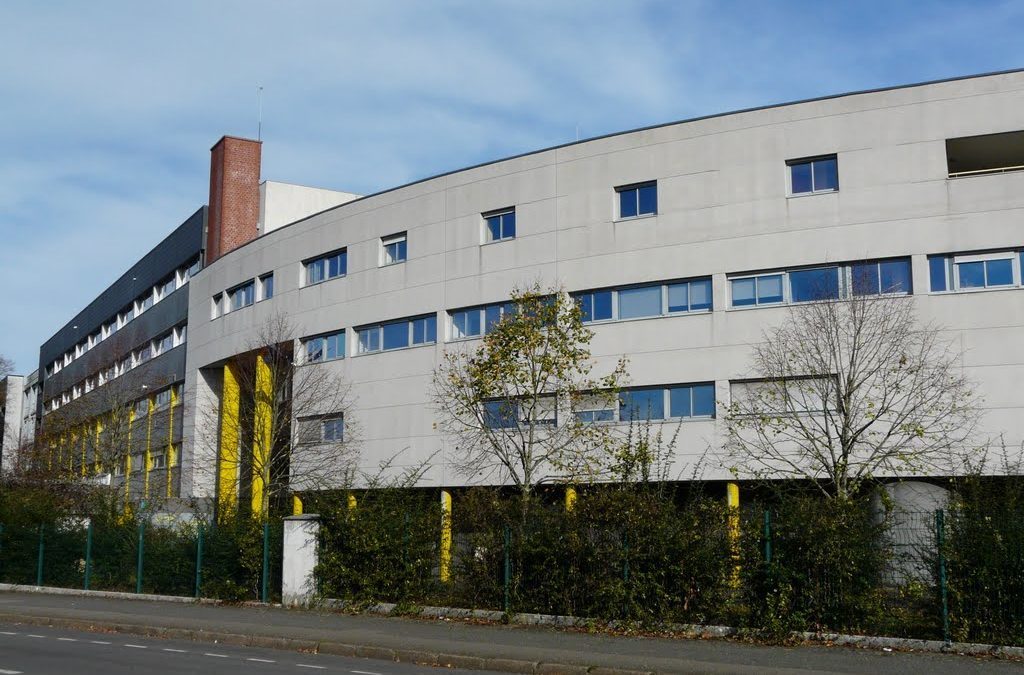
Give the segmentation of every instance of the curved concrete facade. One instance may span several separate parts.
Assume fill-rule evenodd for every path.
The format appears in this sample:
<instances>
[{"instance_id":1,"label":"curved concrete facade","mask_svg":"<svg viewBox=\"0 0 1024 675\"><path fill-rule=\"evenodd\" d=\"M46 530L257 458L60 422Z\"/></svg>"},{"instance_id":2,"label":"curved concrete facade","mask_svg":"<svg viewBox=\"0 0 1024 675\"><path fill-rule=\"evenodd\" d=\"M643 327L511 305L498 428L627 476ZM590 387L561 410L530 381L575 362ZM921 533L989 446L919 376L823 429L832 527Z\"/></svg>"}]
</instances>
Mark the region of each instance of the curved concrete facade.
<instances>
[{"instance_id":1,"label":"curved concrete facade","mask_svg":"<svg viewBox=\"0 0 1024 675\"><path fill-rule=\"evenodd\" d=\"M985 292L931 293L928 255L1007 251L1024 249L1024 171L949 178L946 139L1024 130L1024 72L1015 72L816 100L677 123L572 144L450 173L347 203L267 233L210 264L189 285L189 336L182 494L213 495L212 471L204 471L216 457L215 435L201 430L198 411L217 403L217 381L202 374L245 350L269 316L284 312L303 336L346 329L346 358L317 366L339 370L353 384L365 467L402 450L402 465L433 457L426 485L462 485L466 480L451 470L430 402L430 377L445 350L461 346L452 338L448 311L507 300L511 289L536 281L574 291L703 277L713 279L713 311L596 324L592 347L601 369L626 354L632 386L713 382L719 406L729 398L729 381L750 376L750 344L787 310L779 307L731 308L728 277L740 273L895 257L909 257L919 315L947 327L965 350L965 366L985 398L984 428L1018 449L1024 436L1024 291L1017 261L1013 286ZM356 356L354 327L427 314L437 316L437 344ZM839 191L793 197L787 161L825 155L837 157ZM721 423L712 418L682 422L675 469L688 477L690 464L721 440ZM273 271L274 297L211 319L211 297ZM616 187L652 181L657 183L657 212L649 217L618 219ZM347 275L307 287L303 261L343 248L347 250ZM516 238L484 244L484 213L515 208ZM406 232L408 261L381 267L381 237ZM726 478L728 473L711 465L705 478Z\"/></svg>"}]
</instances>

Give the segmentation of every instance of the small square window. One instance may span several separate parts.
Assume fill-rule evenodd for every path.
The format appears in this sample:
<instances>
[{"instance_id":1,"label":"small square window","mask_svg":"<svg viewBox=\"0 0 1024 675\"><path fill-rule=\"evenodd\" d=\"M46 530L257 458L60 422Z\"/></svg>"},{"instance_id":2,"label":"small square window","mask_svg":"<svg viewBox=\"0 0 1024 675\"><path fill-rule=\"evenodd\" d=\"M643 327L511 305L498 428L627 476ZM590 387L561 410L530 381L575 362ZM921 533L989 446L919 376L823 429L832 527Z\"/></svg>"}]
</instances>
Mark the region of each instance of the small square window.
<instances>
[{"instance_id":1,"label":"small square window","mask_svg":"<svg viewBox=\"0 0 1024 675\"><path fill-rule=\"evenodd\" d=\"M496 400L483 402L483 420L486 427L491 429L512 428L517 426L519 417L518 406L514 401L504 400Z\"/></svg>"},{"instance_id":2,"label":"small square window","mask_svg":"<svg viewBox=\"0 0 1024 675\"><path fill-rule=\"evenodd\" d=\"M516 234L516 215L514 209L503 211L484 215L485 225L485 238L487 242L495 242L515 238Z\"/></svg>"},{"instance_id":3,"label":"small square window","mask_svg":"<svg viewBox=\"0 0 1024 675\"><path fill-rule=\"evenodd\" d=\"M657 214L657 182L650 182L642 184L615 188L618 195L619 219L625 219Z\"/></svg>"},{"instance_id":4,"label":"small square window","mask_svg":"<svg viewBox=\"0 0 1024 675\"><path fill-rule=\"evenodd\" d=\"M263 275L259 279L259 300L266 300L272 298L274 293L274 277L273 273Z\"/></svg>"},{"instance_id":5,"label":"small square window","mask_svg":"<svg viewBox=\"0 0 1024 675\"><path fill-rule=\"evenodd\" d=\"M381 330L380 326L373 326L367 328L361 329L358 334L359 348L359 352L364 353L374 352L380 350L380 336Z\"/></svg>"},{"instance_id":6,"label":"small square window","mask_svg":"<svg viewBox=\"0 0 1024 675\"><path fill-rule=\"evenodd\" d=\"M393 235L381 239L381 265L384 266L400 263L406 261L407 257L407 236L405 232Z\"/></svg>"},{"instance_id":7,"label":"small square window","mask_svg":"<svg viewBox=\"0 0 1024 675\"><path fill-rule=\"evenodd\" d=\"M790 177L790 194L795 195L808 194L839 191L837 156L832 155L831 156L787 161Z\"/></svg>"},{"instance_id":8,"label":"small square window","mask_svg":"<svg viewBox=\"0 0 1024 675\"><path fill-rule=\"evenodd\" d=\"M321 440L325 442L342 442L344 439L344 424L343 417L323 419L321 425Z\"/></svg>"}]
</instances>

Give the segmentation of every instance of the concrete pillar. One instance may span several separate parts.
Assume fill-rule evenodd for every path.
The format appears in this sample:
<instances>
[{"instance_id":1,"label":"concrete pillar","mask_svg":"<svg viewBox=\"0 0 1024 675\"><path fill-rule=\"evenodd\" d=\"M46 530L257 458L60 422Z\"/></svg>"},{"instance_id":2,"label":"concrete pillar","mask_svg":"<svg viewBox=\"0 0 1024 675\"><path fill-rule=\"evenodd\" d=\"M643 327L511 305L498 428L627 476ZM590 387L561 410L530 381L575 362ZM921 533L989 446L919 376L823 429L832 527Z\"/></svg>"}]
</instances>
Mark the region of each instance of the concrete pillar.
<instances>
[{"instance_id":1,"label":"concrete pillar","mask_svg":"<svg viewBox=\"0 0 1024 675\"><path fill-rule=\"evenodd\" d=\"M263 354L257 354L256 359L256 367L254 423L251 477L251 508L253 517L263 521L268 511L269 503L267 489L269 484L273 418L272 411L274 392L272 371Z\"/></svg>"},{"instance_id":2,"label":"concrete pillar","mask_svg":"<svg viewBox=\"0 0 1024 675\"><path fill-rule=\"evenodd\" d=\"M286 606L305 606L310 604L316 592L316 585L314 573L318 560L318 539L320 527L319 514L306 514L284 518L283 527L282 596L282 603Z\"/></svg>"},{"instance_id":3,"label":"concrete pillar","mask_svg":"<svg viewBox=\"0 0 1024 675\"><path fill-rule=\"evenodd\" d=\"M450 580L452 541L452 494L446 490L441 490L441 530L439 564L439 578L441 582L446 583Z\"/></svg>"},{"instance_id":4,"label":"concrete pillar","mask_svg":"<svg viewBox=\"0 0 1024 675\"><path fill-rule=\"evenodd\" d=\"M577 492L575 487L570 485L565 488L564 503L565 511L570 513L574 511L577 499Z\"/></svg>"}]
</instances>

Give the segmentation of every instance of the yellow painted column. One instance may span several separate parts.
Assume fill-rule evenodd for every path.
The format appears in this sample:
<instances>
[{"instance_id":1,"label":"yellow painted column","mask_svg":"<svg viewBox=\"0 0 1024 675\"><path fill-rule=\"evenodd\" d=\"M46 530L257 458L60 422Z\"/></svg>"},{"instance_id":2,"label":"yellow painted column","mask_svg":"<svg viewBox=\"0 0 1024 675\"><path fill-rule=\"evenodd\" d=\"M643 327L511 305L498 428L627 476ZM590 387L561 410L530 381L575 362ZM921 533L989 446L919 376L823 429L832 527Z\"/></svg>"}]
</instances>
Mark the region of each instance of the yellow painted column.
<instances>
[{"instance_id":1,"label":"yellow painted column","mask_svg":"<svg viewBox=\"0 0 1024 675\"><path fill-rule=\"evenodd\" d=\"M292 516L303 515L303 503L301 499L298 495L293 494L292 499Z\"/></svg>"},{"instance_id":2,"label":"yellow painted column","mask_svg":"<svg viewBox=\"0 0 1024 675\"><path fill-rule=\"evenodd\" d=\"M131 503L130 486L130 480L132 468L132 443L133 429L135 417L135 410L134 405L129 409L128 416L128 423L126 447L124 462L125 511L127 512L130 508Z\"/></svg>"},{"instance_id":3,"label":"yellow painted column","mask_svg":"<svg viewBox=\"0 0 1024 675\"><path fill-rule=\"evenodd\" d=\"M165 455L165 469L166 487L165 498L172 498L172 468L176 462L173 439L174 423L174 412L175 408L178 403L176 388L172 386L171 391L171 400L168 418L168 428Z\"/></svg>"},{"instance_id":4,"label":"yellow painted column","mask_svg":"<svg viewBox=\"0 0 1024 675\"><path fill-rule=\"evenodd\" d=\"M83 479L87 476L87 451L89 436L89 424L88 422L82 427L81 436L81 461L80 474Z\"/></svg>"},{"instance_id":5,"label":"yellow painted column","mask_svg":"<svg viewBox=\"0 0 1024 675\"><path fill-rule=\"evenodd\" d=\"M441 490L441 526L439 572L440 581L447 583L450 579L452 535L452 497L450 492L446 490Z\"/></svg>"},{"instance_id":6,"label":"yellow painted column","mask_svg":"<svg viewBox=\"0 0 1024 675\"><path fill-rule=\"evenodd\" d=\"M100 450L101 436L103 429L102 420L102 416L98 416L95 421L93 455L93 469L94 475L98 475L102 472L103 468L100 456Z\"/></svg>"},{"instance_id":7,"label":"yellow painted column","mask_svg":"<svg viewBox=\"0 0 1024 675\"><path fill-rule=\"evenodd\" d=\"M272 372L263 355L259 353L256 357L256 370L254 400L254 414L251 505L253 517L262 520L266 517L268 510L268 490L270 475L269 467L271 454L272 431L273 379Z\"/></svg>"},{"instance_id":8,"label":"yellow painted column","mask_svg":"<svg viewBox=\"0 0 1024 675\"><path fill-rule=\"evenodd\" d=\"M738 484L730 481L726 486L727 510L727 527L730 546L730 554L733 561L733 568L731 582L733 586L739 586L740 567L739 563L740 559L739 541L740 537L740 497Z\"/></svg>"},{"instance_id":9,"label":"yellow painted column","mask_svg":"<svg viewBox=\"0 0 1024 675\"><path fill-rule=\"evenodd\" d=\"M150 475L153 467L152 452L152 428L155 405L154 398L149 396L147 405L146 439L144 457L144 476L143 499L149 500L150 490Z\"/></svg>"},{"instance_id":10,"label":"yellow painted column","mask_svg":"<svg viewBox=\"0 0 1024 675\"><path fill-rule=\"evenodd\" d=\"M354 493L349 493L347 496L347 507L350 512L355 511L358 505L358 501Z\"/></svg>"},{"instance_id":11,"label":"yellow painted column","mask_svg":"<svg viewBox=\"0 0 1024 675\"><path fill-rule=\"evenodd\" d=\"M220 446L218 456L218 495L219 517L223 518L235 512L238 506L239 446L240 423L239 419L240 395L238 379L233 364L226 364L223 369L223 380L220 416Z\"/></svg>"},{"instance_id":12,"label":"yellow painted column","mask_svg":"<svg viewBox=\"0 0 1024 675\"><path fill-rule=\"evenodd\" d=\"M565 503L565 511L570 513L574 511L575 509L577 498L577 492L575 487L571 485L566 486L564 499Z\"/></svg>"}]
</instances>

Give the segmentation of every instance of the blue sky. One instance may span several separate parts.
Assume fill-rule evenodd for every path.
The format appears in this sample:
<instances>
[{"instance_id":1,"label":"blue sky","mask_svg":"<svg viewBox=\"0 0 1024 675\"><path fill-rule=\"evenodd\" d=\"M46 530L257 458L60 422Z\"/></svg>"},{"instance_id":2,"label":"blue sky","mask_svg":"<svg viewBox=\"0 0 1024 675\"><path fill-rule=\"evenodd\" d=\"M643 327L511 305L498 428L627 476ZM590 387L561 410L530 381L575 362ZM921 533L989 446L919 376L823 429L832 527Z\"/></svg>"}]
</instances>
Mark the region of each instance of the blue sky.
<instances>
[{"instance_id":1,"label":"blue sky","mask_svg":"<svg viewBox=\"0 0 1024 675\"><path fill-rule=\"evenodd\" d=\"M8 0L0 4L0 351L27 373L37 366L38 346L208 198L209 147L223 134L256 135L256 86L263 84L263 178L366 194L451 169L557 144L590 136L744 107L1024 66L1024 2L907 2L569 1L271 1L77 2Z\"/></svg>"}]
</instances>

